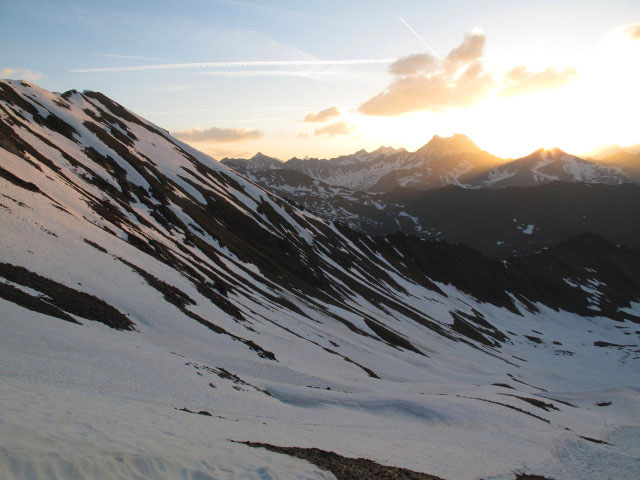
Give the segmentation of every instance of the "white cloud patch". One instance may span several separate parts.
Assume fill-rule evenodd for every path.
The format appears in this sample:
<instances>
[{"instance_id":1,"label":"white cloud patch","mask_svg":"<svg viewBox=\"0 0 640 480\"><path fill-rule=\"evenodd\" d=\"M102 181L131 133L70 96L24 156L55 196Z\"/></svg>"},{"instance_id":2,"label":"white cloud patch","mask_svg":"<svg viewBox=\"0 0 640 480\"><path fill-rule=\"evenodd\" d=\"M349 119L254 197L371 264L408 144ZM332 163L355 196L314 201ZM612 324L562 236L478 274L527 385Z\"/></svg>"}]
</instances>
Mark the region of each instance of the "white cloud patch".
<instances>
[{"instance_id":1,"label":"white cloud patch","mask_svg":"<svg viewBox=\"0 0 640 480\"><path fill-rule=\"evenodd\" d=\"M639 22L627 26L625 29L629 36L632 40L640 40L640 22Z\"/></svg>"},{"instance_id":2,"label":"white cloud patch","mask_svg":"<svg viewBox=\"0 0 640 480\"><path fill-rule=\"evenodd\" d=\"M400 58L390 65L389 72L395 76L395 80L385 90L361 104L358 111L367 115L380 116L395 116L417 111L437 112L455 108L466 108L476 105L498 86L493 74L484 70L483 57L486 44L486 36L482 31L476 30L467 34L459 45L450 51L443 60L425 53L410 55ZM578 73L572 67L561 70L551 67L539 72L532 72L522 65L510 70L503 78L503 86L500 94L504 96L522 95L539 90L558 88L571 82Z\"/></svg>"},{"instance_id":3,"label":"white cloud patch","mask_svg":"<svg viewBox=\"0 0 640 480\"><path fill-rule=\"evenodd\" d=\"M390 73L397 75L413 75L429 71L435 66L436 63L435 58L428 54L414 54L412 55L404 56L394 62L389 68Z\"/></svg>"},{"instance_id":4,"label":"white cloud patch","mask_svg":"<svg viewBox=\"0 0 640 480\"><path fill-rule=\"evenodd\" d=\"M483 32L473 32L466 35L462 43L451 51L444 60L438 60L427 54L418 54L400 58L390 66L389 71L398 78L384 91L363 103L359 109L363 114L381 116L395 116L410 112L423 110L436 112L452 108L468 107L476 104L492 89L495 83L491 74L484 71L481 60L486 42L486 38Z\"/></svg>"},{"instance_id":5,"label":"white cloud patch","mask_svg":"<svg viewBox=\"0 0 640 480\"><path fill-rule=\"evenodd\" d=\"M340 116L340 110L335 106L320 111L316 113L311 113L307 114L304 118L304 122L315 123L324 122L333 118Z\"/></svg>"},{"instance_id":6,"label":"white cloud patch","mask_svg":"<svg viewBox=\"0 0 640 480\"><path fill-rule=\"evenodd\" d=\"M33 71L27 69L19 68L7 68L0 69L0 78L14 79L32 81L36 81L42 78L45 75L41 72Z\"/></svg>"},{"instance_id":7,"label":"white cloud patch","mask_svg":"<svg viewBox=\"0 0 640 480\"><path fill-rule=\"evenodd\" d=\"M563 70L558 70L554 67L550 67L543 71L537 72L531 72L524 66L518 66L509 71L504 78L504 88L500 93L504 96L524 95L535 91L553 89L563 86L569 83L576 77L577 73L575 69L571 68L567 68Z\"/></svg>"},{"instance_id":8,"label":"white cloud patch","mask_svg":"<svg viewBox=\"0 0 640 480\"><path fill-rule=\"evenodd\" d=\"M339 136L350 135L355 131L354 127L344 122L337 122L332 124L319 128L314 131L314 135L318 136L323 135L331 137L335 136Z\"/></svg>"},{"instance_id":9,"label":"white cloud patch","mask_svg":"<svg viewBox=\"0 0 640 480\"><path fill-rule=\"evenodd\" d=\"M228 128L212 127L207 129L197 128L174 132L171 134L178 138L187 141L196 141L231 142L238 142L262 138L263 132L256 129L234 128Z\"/></svg>"},{"instance_id":10,"label":"white cloud patch","mask_svg":"<svg viewBox=\"0 0 640 480\"><path fill-rule=\"evenodd\" d=\"M486 38L485 33L478 31L466 34L462 43L448 54L446 60L453 63L467 63L477 60L483 56L484 50L486 43Z\"/></svg>"}]
</instances>

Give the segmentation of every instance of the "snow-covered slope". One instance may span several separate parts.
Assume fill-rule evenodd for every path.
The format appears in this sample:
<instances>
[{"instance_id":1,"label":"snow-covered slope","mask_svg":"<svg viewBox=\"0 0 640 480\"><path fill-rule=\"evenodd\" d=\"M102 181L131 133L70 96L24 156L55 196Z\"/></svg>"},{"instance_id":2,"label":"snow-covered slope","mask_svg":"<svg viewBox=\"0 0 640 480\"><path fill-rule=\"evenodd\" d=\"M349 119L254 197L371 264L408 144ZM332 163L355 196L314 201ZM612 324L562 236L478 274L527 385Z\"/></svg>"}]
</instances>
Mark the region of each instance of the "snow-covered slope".
<instances>
[{"instance_id":1,"label":"snow-covered slope","mask_svg":"<svg viewBox=\"0 0 640 480\"><path fill-rule=\"evenodd\" d=\"M248 160L240 159L223 159L222 163L262 184L269 171L275 169L287 169L301 172L314 179L330 185L349 189L373 192L387 192L399 187L406 187L423 190L455 185L465 188L492 188L512 186L533 186L555 181L615 184L640 182L640 168L636 156L624 153L601 161L587 160L566 153L559 149L540 149L525 157L513 160L504 160L483 151L465 135L457 134L450 137L434 136L425 146L414 152L383 147L372 152L359 151L354 154L327 160L294 158L284 162L259 154Z\"/></svg>"},{"instance_id":2,"label":"snow-covered slope","mask_svg":"<svg viewBox=\"0 0 640 480\"><path fill-rule=\"evenodd\" d=\"M624 173L621 168L601 165L566 153L556 147L550 150L542 149L537 150L528 156L507 163L494 168L481 177L475 179L475 183L487 187L526 186L536 185L555 181L615 184L637 181L637 179Z\"/></svg>"},{"instance_id":3,"label":"snow-covered slope","mask_svg":"<svg viewBox=\"0 0 640 480\"><path fill-rule=\"evenodd\" d=\"M640 315L640 260L637 250L617 247L590 235L540 254L501 262L467 249L401 235L373 239L304 212L96 92L54 94L26 82L4 81L0 83L0 328L0 472L4 478L333 478L307 463L228 441L233 440L319 448L453 479L512 478L512 472L525 470L560 478L585 478L600 470L610 478L628 478L638 470L637 448L640 425L638 322Z\"/></svg>"},{"instance_id":4,"label":"snow-covered slope","mask_svg":"<svg viewBox=\"0 0 640 480\"><path fill-rule=\"evenodd\" d=\"M292 158L285 163L263 155L258 155L249 160L237 159L222 159L223 163L243 174L250 174L258 183L271 169L288 169L303 173L314 179L333 186L365 191L387 191L399 186L426 189L452 184L464 185L466 180L481 174L500 163L499 159L483 151L464 135L458 134L445 138L435 136L424 146L415 153L383 146L373 152L359 151L354 154L334 158L329 160Z\"/></svg>"},{"instance_id":5,"label":"snow-covered slope","mask_svg":"<svg viewBox=\"0 0 640 480\"><path fill-rule=\"evenodd\" d=\"M631 177L640 178L640 153L636 153L624 151L618 151L599 160L601 164L620 168L626 174Z\"/></svg>"}]
</instances>

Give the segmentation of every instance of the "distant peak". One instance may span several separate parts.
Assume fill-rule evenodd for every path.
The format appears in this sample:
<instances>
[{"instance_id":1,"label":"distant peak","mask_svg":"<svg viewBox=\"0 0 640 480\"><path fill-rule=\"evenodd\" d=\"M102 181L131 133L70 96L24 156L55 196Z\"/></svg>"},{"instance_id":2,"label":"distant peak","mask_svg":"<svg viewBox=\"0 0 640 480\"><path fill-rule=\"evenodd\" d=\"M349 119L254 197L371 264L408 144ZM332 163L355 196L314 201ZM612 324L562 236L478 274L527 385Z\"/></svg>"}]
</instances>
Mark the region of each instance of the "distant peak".
<instances>
[{"instance_id":1,"label":"distant peak","mask_svg":"<svg viewBox=\"0 0 640 480\"><path fill-rule=\"evenodd\" d=\"M568 155L567 153L559 148L555 147L544 147L539 149L532 153L532 155L548 158L560 158Z\"/></svg>"},{"instance_id":2,"label":"distant peak","mask_svg":"<svg viewBox=\"0 0 640 480\"><path fill-rule=\"evenodd\" d=\"M427 151L431 153L447 154L454 153L475 152L479 152L482 150L464 134L455 134L449 137L441 137L435 134L430 141L419 150L422 151Z\"/></svg>"},{"instance_id":3,"label":"distant peak","mask_svg":"<svg viewBox=\"0 0 640 480\"><path fill-rule=\"evenodd\" d=\"M268 156L260 152L258 152L249 160L255 161L274 160L278 160L273 157Z\"/></svg>"},{"instance_id":4,"label":"distant peak","mask_svg":"<svg viewBox=\"0 0 640 480\"><path fill-rule=\"evenodd\" d=\"M391 154L399 152L404 150L403 148L399 149L394 149L393 147L389 146L382 146L371 153L376 154Z\"/></svg>"}]
</instances>

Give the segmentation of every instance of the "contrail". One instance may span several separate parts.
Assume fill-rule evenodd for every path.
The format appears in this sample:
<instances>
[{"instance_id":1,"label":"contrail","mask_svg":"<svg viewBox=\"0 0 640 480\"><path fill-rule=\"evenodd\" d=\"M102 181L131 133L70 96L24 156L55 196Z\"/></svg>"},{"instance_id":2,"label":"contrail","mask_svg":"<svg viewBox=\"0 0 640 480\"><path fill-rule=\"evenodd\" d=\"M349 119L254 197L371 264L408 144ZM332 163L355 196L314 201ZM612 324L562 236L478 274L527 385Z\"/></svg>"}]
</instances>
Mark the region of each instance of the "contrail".
<instances>
[{"instance_id":1,"label":"contrail","mask_svg":"<svg viewBox=\"0 0 640 480\"><path fill-rule=\"evenodd\" d=\"M434 55L439 59L443 59L442 58L417 32L400 16L397 17L410 29L410 30Z\"/></svg>"},{"instance_id":2,"label":"contrail","mask_svg":"<svg viewBox=\"0 0 640 480\"><path fill-rule=\"evenodd\" d=\"M123 72L162 70L191 69L241 68L294 66L296 67L313 66L348 65L383 64L392 63L397 59L356 59L352 60L304 60L270 61L218 62L208 62L150 65L119 67L105 67L73 69L69 72L80 73Z\"/></svg>"}]
</instances>

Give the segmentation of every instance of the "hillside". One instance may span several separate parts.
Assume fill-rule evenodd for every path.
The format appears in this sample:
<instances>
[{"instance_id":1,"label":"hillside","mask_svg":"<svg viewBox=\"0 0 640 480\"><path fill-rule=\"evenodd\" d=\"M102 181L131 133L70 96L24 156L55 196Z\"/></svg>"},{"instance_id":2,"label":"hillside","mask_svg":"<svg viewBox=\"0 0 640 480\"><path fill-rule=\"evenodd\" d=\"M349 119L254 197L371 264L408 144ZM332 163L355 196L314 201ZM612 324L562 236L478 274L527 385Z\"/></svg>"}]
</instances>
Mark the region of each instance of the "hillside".
<instances>
[{"instance_id":1,"label":"hillside","mask_svg":"<svg viewBox=\"0 0 640 480\"><path fill-rule=\"evenodd\" d=\"M92 91L52 93L26 82L4 81L0 83L0 212L3 248L0 252L0 357L2 364L0 472L4 478L283 478L330 479L333 475L304 461L239 443L249 441L285 447L315 448L450 479L511 478L521 471L559 478L586 478L597 470L617 479L629 478L638 469L637 440L640 429L640 346L640 249L616 245L594 234L581 234L540 253L500 260L484 256L471 248L404 235L368 236L304 210L182 142L102 94Z\"/></svg>"}]
</instances>

